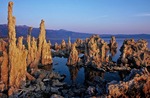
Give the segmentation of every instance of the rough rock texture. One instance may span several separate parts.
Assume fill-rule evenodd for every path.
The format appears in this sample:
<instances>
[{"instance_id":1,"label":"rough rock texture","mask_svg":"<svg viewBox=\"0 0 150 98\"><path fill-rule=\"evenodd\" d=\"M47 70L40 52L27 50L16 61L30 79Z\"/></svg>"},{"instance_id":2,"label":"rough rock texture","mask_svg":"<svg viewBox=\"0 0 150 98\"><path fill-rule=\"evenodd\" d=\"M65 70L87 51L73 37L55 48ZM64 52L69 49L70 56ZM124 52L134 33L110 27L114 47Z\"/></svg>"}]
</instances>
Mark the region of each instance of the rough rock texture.
<instances>
[{"instance_id":1,"label":"rough rock texture","mask_svg":"<svg viewBox=\"0 0 150 98\"><path fill-rule=\"evenodd\" d=\"M91 65L98 68L101 67L102 62L106 62L106 55L109 48L107 43L102 40L98 35L93 35L93 36L89 38L91 39L86 39L85 42L85 57L84 55L85 60L85 64L87 65Z\"/></svg>"},{"instance_id":2,"label":"rough rock texture","mask_svg":"<svg viewBox=\"0 0 150 98\"><path fill-rule=\"evenodd\" d=\"M27 46L28 52L27 61L27 65L28 65L32 62L32 58L30 57L32 57L31 50L31 37L32 27L30 27L28 31L27 40Z\"/></svg>"},{"instance_id":3,"label":"rough rock texture","mask_svg":"<svg viewBox=\"0 0 150 98\"><path fill-rule=\"evenodd\" d=\"M148 45L147 41L143 40L134 41L134 39L129 39L131 40L125 40L120 50L121 52L120 58L118 59L118 63L120 63L124 65L128 64L128 65L132 67L145 66L149 66L150 64L150 51L148 49L147 45Z\"/></svg>"},{"instance_id":4,"label":"rough rock texture","mask_svg":"<svg viewBox=\"0 0 150 98\"><path fill-rule=\"evenodd\" d=\"M115 36L112 36L110 42L109 47L111 55L114 56L116 54L118 45L116 41L116 40Z\"/></svg>"},{"instance_id":5,"label":"rough rock texture","mask_svg":"<svg viewBox=\"0 0 150 98\"><path fill-rule=\"evenodd\" d=\"M68 60L67 65L71 65L76 66L78 63L79 59L78 55L78 51L76 49L76 44L74 44L76 43L72 44L72 46L70 54Z\"/></svg>"},{"instance_id":6,"label":"rough rock texture","mask_svg":"<svg viewBox=\"0 0 150 98\"><path fill-rule=\"evenodd\" d=\"M46 40L43 42L42 53L42 64L45 65L52 64L53 61L52 60L51 52L50 41L47 43Z\"/></svg>"},{"instance_id":7,"label":"rough rock texture","mask_svg":"<svg viewBox=\"0 0 150 98\"><path fill-rule=\"evenodd\" d=\"M44 26L44 22L42 19L40 26L40 28L41 32L40 30L39 40L39 44L42 43L42 49L41 47L42 51L41 50L42 54L41 52L42 56L41 59L42 57L42 62L41 62L43 65L52 64L52 58L51 53L51 49L50 44L51 46L50 40L47 44L46 38L45 35L46 37L45 24ZM40 47L38 47L39 49L40 52Z\"/></svg>"},{"instance_id":8,"label":"rough rock texture","mask_svg":"<svg viewBox=\"0 0 150 98\"><path fill-rule=\"evenodd\" d=\"M120 97L129 98L127 97L132 98L141 98L139 97L149 98L150 96L150 75L148 71L146 70L148 69L143 69L142 73L141 74L143 75L137 74L136 75L133 79L132 79L126 82L120 82L116 84L113 83L113 82L108 85L109 97L113 97L116 98Z\"/></svg>"},{"instance_id":9,"label":"rough rock texture","mask_svg":"<svg viewBox=\"0 0 150 98\"><path fill-rule=\"evenodd\" d=\"M44 22L44 20L41 20L40 27L40 33L38 39L38 47L36 47L36 42L34 38L32 39L31 46L32 47L31 52L31 57L33 61L32 62L30 65L32 68L37 68L38 65L41 61L42 65L52 64L51 48L50 45L51 45L50 41L47 43L45 35L46 35L45 27Z\"/></svg>"},{"instance_id":10,"label":"rough rock texture","mask_svg":"<svg viewBox=\"0 0 150 98\"><path fill-rule=\"evenodd\" d=\"M8 69L9 71L8 64L8 60L7 47L7 43L5 41L1 40L0 41L0 80L3 84L5 86L1 86L4 87L2 89L0 88L1 91L6 90L8 86Z\"/></svg>"},{"instance_id":11,"label":"rough rock texture","mask_svg":"<svg viewBox=\"0 0 150 98\"><path fill-rule=\"evenodd\" d=\"M9 2L8 9L8 26L9 48L8 53L10 73L9 74L9 84L10 88L8 94L11 95L13 94L15 88L19 88L22 82L26 80L26 65L27 67L26 61L27 55L27 51L24 46L23 44L22 46L22 41L23 37L19 37L18 40L17 46L16 43L16 36L15 25L16 21L15 23L15 18L16 17L12 16L12 12L13 2Z\"/></svg>"}]
</instances>

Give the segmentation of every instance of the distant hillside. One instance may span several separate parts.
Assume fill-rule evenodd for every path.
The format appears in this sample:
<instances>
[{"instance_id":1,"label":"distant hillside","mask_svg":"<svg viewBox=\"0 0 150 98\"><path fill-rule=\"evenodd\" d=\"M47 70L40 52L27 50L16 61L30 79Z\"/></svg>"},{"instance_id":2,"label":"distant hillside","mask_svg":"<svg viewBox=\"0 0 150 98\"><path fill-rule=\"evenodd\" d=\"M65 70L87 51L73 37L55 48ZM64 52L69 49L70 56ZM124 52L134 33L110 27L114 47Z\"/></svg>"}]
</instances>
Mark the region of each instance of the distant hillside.
<instances>
[{"instance_id":1,"label":"distant hillside","mask_svg":"<svg viewBox=\"0 0 150 98\"><path fill-rule=\"evenodd\" d=\"M84 39L91 36L93 34L84 33L69 31L61 29L59 30L48 30L47 28L46 33L47 40L48 39L50 39L52 43L56 42L61 43L59 42L63 39L67 40L69 36L70 38L71 36L72 41L73 41L78 38L80 38ZM117 38L137 38L150 39L150 34L136 34L128 35L118 34L114 36ZM22 36L26 37L28 32L28 28L30 27L24 25L22 26L16 26L17 36L17 37ZM8 32L7 25L3 24L1 25L0 26L0 37L7 37L8 33L7 35ZM40 31L39 28L33 28L32 33L31 35L37 38L39 34ZM100 34L100 37L103 38L109 38L113 35L107 34Z\"/></svg>"}]
</instances>

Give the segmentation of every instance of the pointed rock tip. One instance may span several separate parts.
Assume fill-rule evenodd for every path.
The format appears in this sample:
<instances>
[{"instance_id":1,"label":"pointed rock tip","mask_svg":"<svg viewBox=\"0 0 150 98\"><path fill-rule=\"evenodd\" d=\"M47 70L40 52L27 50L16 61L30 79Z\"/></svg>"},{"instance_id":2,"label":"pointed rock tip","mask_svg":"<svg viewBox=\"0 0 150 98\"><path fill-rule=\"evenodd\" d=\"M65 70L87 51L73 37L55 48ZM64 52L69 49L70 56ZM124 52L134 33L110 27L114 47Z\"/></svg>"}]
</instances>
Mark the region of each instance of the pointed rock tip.
<instances>
[{"instance_id":1,"label":"pointed rock tip","mask_svg":"<svg viewBox=\"0 0 150 98\"><path fill-rule=\"evenodd\" d=\"M12 6L13 4L13 2L11 0L9 3L9 6Z\"/></svg>"}]
</instances>

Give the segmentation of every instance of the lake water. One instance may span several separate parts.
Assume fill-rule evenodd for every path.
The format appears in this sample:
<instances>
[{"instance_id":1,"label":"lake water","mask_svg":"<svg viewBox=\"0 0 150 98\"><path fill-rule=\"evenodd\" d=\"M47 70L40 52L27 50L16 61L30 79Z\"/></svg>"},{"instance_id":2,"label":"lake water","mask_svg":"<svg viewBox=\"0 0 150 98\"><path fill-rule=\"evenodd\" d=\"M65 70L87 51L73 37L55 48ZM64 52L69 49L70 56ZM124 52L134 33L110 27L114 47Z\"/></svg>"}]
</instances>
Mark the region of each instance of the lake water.
<instances>
[{"instance_id":1,"label":"lake water","mask_svg":"<svg viewBox=\"0 0 150 98\"><path fill-rule=\"evenodd\" d=\"M65 74L66 76L65 80L63 81L69 84L71 84L75 82L76 83L83 84L85 80L88 81L86 80L93 81L91 80L93 76L93 75L97 75L99 76L103 73L95 72L95 71L90 69L86 69L82 67L83 68L73 68L69 67L66 65L67 61L67 58L61 57L63 58L58 57L54 57L53 60L53 67L54 71L59 73L61 74ZM103 78L109 81L114 80L119 81L120 79L119 74L118 76L118 72L106 72L103 76ZM123 41L126 39L119 38L121 39L117 38L116 40L118 44L117 52L115 56L113 57L113 61L117 61L117 59L118 59L120 55L120 51L119 50L123 43ZM147 40L149 44L148 45L149 50L150 48L150 39L144 39ZM110 38L108 39L109 38L104 38L105 41L109 43ZM139 39L134 39L137 40Z\"/></svg>"}]
</instances>

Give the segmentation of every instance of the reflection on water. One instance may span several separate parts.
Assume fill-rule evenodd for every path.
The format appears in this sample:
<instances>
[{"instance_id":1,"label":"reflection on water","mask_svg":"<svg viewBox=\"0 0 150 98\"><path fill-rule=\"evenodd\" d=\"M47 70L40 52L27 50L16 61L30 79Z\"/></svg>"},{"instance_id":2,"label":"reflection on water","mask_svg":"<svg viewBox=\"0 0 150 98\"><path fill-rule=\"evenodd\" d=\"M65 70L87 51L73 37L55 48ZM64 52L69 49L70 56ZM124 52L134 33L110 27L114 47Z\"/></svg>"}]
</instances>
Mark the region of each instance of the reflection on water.
<instances>
[{"instance_id":1,"label":"reflection on water","mask_svg":"<svg viewBox=\"0 0 150 98\"><path fill-rule=\"evenodd\" d=\"M71 67L70 65L70 67L66 65L67 61L67 58L61 57L63 58L58 57L54 57L53 60L54 64L53 62L53 67L54 71L60 73L61 74L65 74L66 76L65 80L63 81L65 82L69 83L67 84L78 83L83 84L84 80L84 68Z\"/></svg>"},{"instance_id":2,"label":"reflection on water","mask_svg":"<svg viewBox=\"0 0 150 98\"><path fill-rule=\"evenodd\" d=\"M61 74L65 74L66 76L66 77L64 81L65 82L69 83L67 84L78 83L82 84L86 81L90 81L91 82L93 81L95 76L99 76L103 78L107 81L111 81L114 80L119 81L120 79L120 73L116 72L108 72L104 73L99 71L96 71L90 68L86 68L82 67L83 68L74 67L70 67L66 65L67 61L67 58L54 57L53 60L54 64L53 62L53 67L54 71L59 73ZM113 56L112 60L114 61L118 61L116 60L119 58L120 54L121 54L119 50L123 43L123 41L126 39L116 39L116 40L118 43L117 53ZM150 48L150 39L145 39L147 40L149 44L148 45L149 50ZM103 39L107 42L109 42L110 39ZM134 39L137 40L139 39ZM49 68L50 70L50 67Z\"/></svg>"},{"instance_id":3,"label":"reflection on water","mask_svg":"<svg viewBox=\"0 0 150 98\"><path fill-rule=\"evenodd\" d=\"M98 76L102 77L103 79L104 73L104 72L94 70L91 68L86 67L85 70L85 83L88 82L93 82L95 77Z\"/></svg>"},{"instance_id":4,"label":"reflection on water","mask_svg":"<svg viewBox=\"0 0 150 98\"><path fill-rule=\"evenodd\" d=\"M70 73L70 79L72 80L72 84L73 82L74 84L77 77L79 69L78 67L70 66L68 66Z\"/></svg>"}]
</instances>

